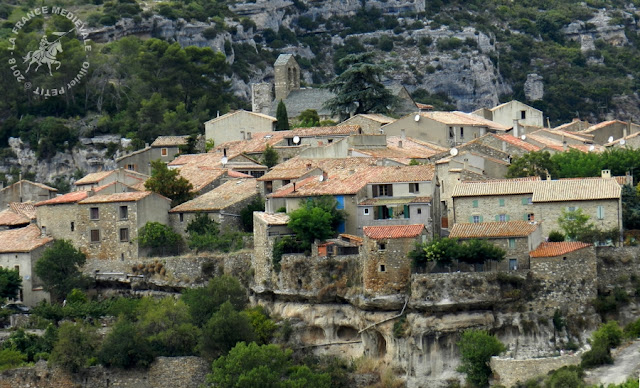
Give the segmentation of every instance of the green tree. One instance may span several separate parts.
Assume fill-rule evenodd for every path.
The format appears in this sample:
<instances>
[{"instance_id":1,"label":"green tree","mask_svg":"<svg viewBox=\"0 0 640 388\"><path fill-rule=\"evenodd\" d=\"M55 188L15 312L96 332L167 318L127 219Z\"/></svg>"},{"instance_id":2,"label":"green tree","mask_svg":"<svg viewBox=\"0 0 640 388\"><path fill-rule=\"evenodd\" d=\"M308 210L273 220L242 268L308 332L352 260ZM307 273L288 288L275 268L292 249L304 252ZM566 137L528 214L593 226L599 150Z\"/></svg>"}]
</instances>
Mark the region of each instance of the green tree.
<instances>
[{"instance_id":1,"label":"green tree","mask_svg":"<svg viewBox=\"0 0 640 388\"><path fill-rule=\"evenodd\" d=\"M155 248L172 247L181 244L181 236L173 231L169 226L156 222L147 222L140 230L138 234L139 243L142 247L151 248Z\"/></svg>"},{"instance_id":2,"label":"green tree","mask_svg":"<svg viewBox=\"0 0 640 388\"><path fill-rule=\"evenodd\" d=\"M85 288L87 284L87 280L79 269L85 264L86 256L79 250L75 248L69 240L56 240L51 247L46 249L35 265L35 274L42 280L45 289L51 293L53 300L61 301L73 288Z\"/></svg>"},{"instance_id":3,"label":"green tree","mask_svg":"<svg viewBox=\"0 0 640 388\"><path fill-rule=\"evenodd\" d=\"M335 115L346 116L350 114L372 113L387 113L389 109L396 101L396 97L382 84L382 78L385 70L383 66L373 63L375 53L371 52L356 54L350 54L339 60L339 66L347 69L325 86L336 95L326 102L325 106Z\"/></svg>"},{"instance_id":4,"label":"green tree","mask_svg":"<svg viewBox=\"0 0 640 388\"><path fill-rule=\"evenodd\" d=\"M335 230L332 224L333 218L331 212L319 206L314 206L310 200L306 205L291 212L288 227L295 233L298 240L300 240L305 249L309 249L315 240L325 240L335 234Z\"/></svg>"},{"instance_id":5,"label":"green tree","mask_svg":"<svg viewBox=\"0 0 640 388\"><path fill-rule=\"evenodd\" d=\"M610 352L611 348L617 347L621 344L623 336L623 332L616 321L610 321L602 325L592 334L590 341L592 349L582 355L581 366L585 368L590 368L605 364L613 364L613 359Z\"/></svg>"},{"instance_id":6,"label":"green tree","mask_svg":"<svg viewBox=\"0 0 640 388\"><path fill-rule=\"evenodd\" d=\"M232 349L227 356L221 357L212 363L212 373L207 376L207 385L223 388L254 387L293 388L298 387L321 388L327 388L331 386L331 377L325 373L315 373L305 366L294 366L292 360L292 350L283 350L275 345L264 345L260 346L255 343L246 344L242 341Z\"/></svg>"},{"instance_id":7,"label":"green tree","mask_svg":"<svg viewBox=\"0 0 640 388\"><path fill-rule=\"evenodd\" d=\"M193 187L189 181L183 177L179 176L179 171L175 169L172 170L168 169L167 165L160 160L151 161L152 175L145 183L145 188L149 190L164 196L172 200L171 206L174 207L193 198L194 194L192 193Z\"/></svg>"},{"instance_id":8,"label":"green tree","mask_svg":"<svg viewBox=\"0 0 640 388\"><path fill-rule=\"evenodd\" d=\"M87 367L91 358L95 356L98 343L98 338L94 327L80 323L65 322L60 325L58 333L58 339L53 348L50 359L52 363L72 373L77 373L83 368Z\"/></svg>"},{"instance_id":9,"label":"green tree","mask_svg":"<svg viewBox=\"0 0 640 388\"><path fill-rule=\"evenodd\" d=\"M19 351L14 349L9 348L5 348L0 351L0 371L15 368L23 365L27 360L27 356Z\"/></svg>"},{"instance_id":10,"label":"green tree","mask_svg":"<svg viewBox=\"0 0 640 388\"><path fill-rule=\"evenodd\" d=\"M242 227L245 232L253 232L253 213L257 211L259 212L265 210L265 202L262 196L258 195L244 208L240 212L240 218Z\"/></svg>"},{"instance_id":11,"label":"green tree","mask_svg":"<svg viewBox=\"0 0 640 388\"><path fill-rule=\"evenodd\" d=\"M635 229L640 229L640 197L636 188L630 185L624 185L622 188L622 217L624 229L630 230Z\"/></svg>"},{"instance_id":12,"label":"green tree","mask_svg":"<svg viewBox=\"0 0 640 388\"><path fill-rule=\"evenodd\" d=\"M100 363L108 367L116 367L125 369L139 367L146 367L150 365L153 360L154 356L148 341L140 335L135 324L125 317L120 316L102 344L98 352L98 359Z\"/></svg>"},{"instance_id":13,"label":"green tree","mask_svg":"<svg viewBox=\"0 0 640 388\"><path fill-rule=\"evenodd\" d=\"M554 230L550 232L548 237L550 242L561 242L565 241L565 236L563 233L556 230Z\"/></svg>"},{"instance_id":14,"label":"green tree","mask_svg":"<svg viewBox=\"0 0 640 388\"><path fill-rule=\"evenodd\" d=\"M565 366L553 372L553 373L549 378L546 383L546 387L551 388L582 388L586 386L583 380L583 376L584 374L581 368L577 366Z\"/></svg>"},{"instance_id":15,"label":"green tree","mask_svg":"<svg viewBox=\"0 0 640 388\"><path fill-rule=\"evenodd\" d=\"M246 305L248 301L247 292L237 279L227 275L222 275L209 280L207 286L200 288L188 288L183 291L182 299L187 305L193 321L198 326L202 327L220 307L224 302L229 301L237 311L241 311Z\"/></svg>"},{"instance_id":16,"label":"green tree","mask_svg":"<svg viewBox=\"0 0 640 388\"><path fill-rule=\"evenodd\" d=\"M256 339L254 331L249 319L245 314L236 311L230 301L225 301L220 307L218 311L213 314L202 329L201 341L199 347L202 355L208 358L215 358L225 354L235 346L238 342L245 341L250 342Z\"/></svg>"},{"instance_id":17,"label":"green tree","mask_svg":"<svg viewBox=\"0 0 640 388\"><path fill-rule=\"evenodd\" d=\"M2 268L0 266L0 301L8 298L15 299L19 295L19 291L22 287L22 280L18 270L14 269Z\"/></svg>"},{"instance_id":18,"label":"green tree","mask_svg":"<svg viewBox=\"0 0 640 388\"><path fill-rule=\"evenodd\" d=\"M269 168L271 168L279 163L279 155L277 152L271 145L267 144L265 148L265 150L262 155L262 164L263 164Z\"/></svg>"},{"instance_id":19,"label":"green tree","mask_svg":"<svg viewBox=\"0 0 640 388\"><path fill-rule=\"evenodd\" d=\"M276 127L276 131L289 130L290 128L288 116L285 104L282 100L280 100L277 107L276 114L276 120L277 118Z\"/></svg>"},{"instance_id":20,"label":"green tree","mask_svg":"<svg viewBox=\"0 0 640 388\"><path fill-rule=\"evenodd\" d=\"M555 176L555 165L551 160L551 154L547 151L539 151L537 152L529 152L519 157L515 157L512 161L508 169L506 176L508 178L512 178L534 176L538 176L545 180L548 172L551 176Z\"/></svg>"},{"instance_id":21,"label":"green tree","mask_svg":"<svg viewBox=\"0 0 640 388\"><path fill-rule=\"evenodd\" d=\"M506 347L495 337L482 330L467 330L463 332L460 340L457 344L460 350L461 356L461 365L458 370L463 373L467 373L467 380L473 384L480 387L488 386L488 379L491 374L491 370L489 363L491 357L497 355L506 350Z\"/></svg>"},{"instance_id":22,"label":"green tree","mask_svg":"<svg viewBox=\"0 0 640 388\"><path fill-rule=\"evenodd\" d=\"M591 232L595 228L593 223L589 223L590 217L589 215L583 213L582 209L578 208L574 210L563 210L560 217L558 219L558 224L564 232L567 238L574 241L579 240L585 235Z\"/></svg>"},{"instance_id":23,"label":"green tree","mask_svg":"<svg viewBox=\"0 0 640 388\"><path fill-rule=\"evenodd\" d=\"M247 316L256 336L256 341L260 344L269 344L278 328L278 327L273 320L269 318L268 314L262 306L259 305L243 311L246 316Z\"/></svg>"},{"instance_id":24,"label":"green tree","mask_svg":"<svg viewBox=\"0 0 640 388\"><path fill-rule=\"evenodd\" d=\"M312 109L308 109L303 111L302 111L298 117L299 127L315 127L320 125L320 118L316 110Z\"/></svg>"}]
</instances>

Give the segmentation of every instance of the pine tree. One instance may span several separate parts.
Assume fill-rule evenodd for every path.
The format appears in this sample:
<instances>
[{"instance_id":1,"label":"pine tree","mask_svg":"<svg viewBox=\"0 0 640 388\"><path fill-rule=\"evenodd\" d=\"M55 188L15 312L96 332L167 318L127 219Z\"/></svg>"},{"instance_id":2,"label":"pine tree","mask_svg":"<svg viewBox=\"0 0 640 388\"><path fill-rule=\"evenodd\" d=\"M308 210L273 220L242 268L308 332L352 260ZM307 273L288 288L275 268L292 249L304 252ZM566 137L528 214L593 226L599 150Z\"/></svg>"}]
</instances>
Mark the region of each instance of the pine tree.
<instances>
[{"instance_id":1,"label":"pine tree","mask_svg":"<svg viewBox=\"0 0 640 388\"><path fill-rule=\"evenodd\" d=\"M288 130L290 129L287 111L285 105L281 99L277 106L276 117L277 121L276 126L276 131Z\"/></svg>"}]
</instances>

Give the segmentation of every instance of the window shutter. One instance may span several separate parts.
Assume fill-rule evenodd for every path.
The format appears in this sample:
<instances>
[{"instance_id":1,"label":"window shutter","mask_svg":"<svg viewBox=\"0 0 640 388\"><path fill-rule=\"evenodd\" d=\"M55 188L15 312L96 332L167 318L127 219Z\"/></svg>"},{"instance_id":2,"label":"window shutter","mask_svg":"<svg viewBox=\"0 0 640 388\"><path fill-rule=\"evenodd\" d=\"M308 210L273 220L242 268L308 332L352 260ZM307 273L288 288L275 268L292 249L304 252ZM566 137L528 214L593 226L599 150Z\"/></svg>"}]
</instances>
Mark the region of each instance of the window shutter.
<instances>
[{"instance_id":1,"label":"window shutter","mask_svg":"<svg viewBox=\"0 0 640 388\"><path fill-rule=\"evenodd\" d=\"M523 205L527 205L528 203L528 198L522 198L522 203Z\"/></svg>"},{"instance_id":2,"label":"window shutter","mask_svg":"<svg viewBox=\"0 0 640 388\"><path fill-rule=\"evenodd\" d=\"M388 209L387 207L388 212L388 216L389 218L393 218L393 208L389 207Z\"/></svg>"},{"instance_id":3,"label":"window shutter","mask_svg":"<svg viewBox=\"0 0 640 388\"><path fill-rule=\"evenodd\" d=\"M472 204L473 208L478 208L478 200L473 200Z\"/></svg>"},{"instance_id":4,"label":"window shutter","mask_svg":"<svg viewBox=\"0 0 640 388\"><path fill-rule=\"evenodd\" d=\"M404 218L410 218L409 210L409 206L408 205L404 205Z\"/></svg>"},{"instance_id":5,"label":"window shutter","mask_svg":"<svg viewBox=\"0 0 640 388\"><path fill-rule=\"evenodd\" d=\"M393 185L389 184L391 185L388 185L389 190L387 191L389 191L388 194L389 196L393 196Z\"/></svg>"},{"instance_id":6,"label":"window shutter","mask_svg":"<svg viewBox=\"0 0 640 388\"><path fill-rule=\"evenodd\" d=\"M510 217L507 213L506 217L506 221L510 221Z\"/></svg>"},{"instance_id":7,"label":"window shutter","mask_svg":"<svg viewBox=\"0 0 640 388\"><path fill-rule=\"evenodd\" d=\"M524 221L528 221L528 214L525 213L523 217L523 219Z\"/></svg>"},{"instance_id":8,"label":"window shutter","mask_svg":"<svg viewBox=\"0 0 640 388\"><path fill-rule=\"evenodd\" d=\"M597 211L597 215L598 219L604 219L604 207L602 206L598 206Z\"/></svg>"},{"instance_id":9,"label":"window shutter","mask_svg":"<svg viewBox=\"0 0 640 388\"><path fill-rule=\"evenodd\" d=\"M472 223L474 222L474 220L473 216L470 216L469 218L469 222Z\"/></svg>"},{"instance_id":10,"label":"window shutter","mask_svg":"<svg viewBox=\"0 0 640 388\"><path fill-rule=\"evenodd\" d=\"M483 222L483 216L479 216L479 221L482 222Z\"/></svg>"},{"instance_id":11,"label":"window shutter","mask_svg":"<svg viewBox=\"0 0 640 388\"><path fill-rule=\"evenodd\" d=\"M374 197L378 197L378 185L372 185L372 196Z\"/></svg>"},{"instance_id":12,"label":"window shutter","mask_svg":"<svg viewBox=\"0 0 640 388\"><path fill-rule=\"evenodd\" d=\"M505 207L505 203L504 199L500 198L502 199L499 199L499 206L503 207L504 205Z\"/></svg>"},{"instance_id":13,"label":"window shutter","mask_svg":"<svg viewBox=\"0 0 640 388\"><path fill-rule=\"evenodd\" d=\"M500 221L500 216L498 215L495 216L495 221Z\"/></svg>"}]
</instances>

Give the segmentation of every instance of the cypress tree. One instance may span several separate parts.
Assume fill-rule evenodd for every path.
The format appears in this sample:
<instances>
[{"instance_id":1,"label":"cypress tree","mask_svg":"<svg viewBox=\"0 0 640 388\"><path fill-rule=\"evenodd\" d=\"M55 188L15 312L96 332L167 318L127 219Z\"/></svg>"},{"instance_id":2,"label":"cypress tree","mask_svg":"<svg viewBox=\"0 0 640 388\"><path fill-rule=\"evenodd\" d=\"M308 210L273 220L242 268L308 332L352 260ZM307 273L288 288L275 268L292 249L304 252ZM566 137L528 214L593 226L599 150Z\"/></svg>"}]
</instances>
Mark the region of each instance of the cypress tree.
<instances>
[{"instance_id":1,"label":"cypress tree","mask_svg":"<svg viewBox=\"0 0 640 388\"><path fill-rule=\"evenodd\" d=\"M288 116L287 112L286 107L282 100L281 99L277 106L276 117L277 121L276 126L276 131L286 130L290 130Z\"/></svg>"}]
</instances>

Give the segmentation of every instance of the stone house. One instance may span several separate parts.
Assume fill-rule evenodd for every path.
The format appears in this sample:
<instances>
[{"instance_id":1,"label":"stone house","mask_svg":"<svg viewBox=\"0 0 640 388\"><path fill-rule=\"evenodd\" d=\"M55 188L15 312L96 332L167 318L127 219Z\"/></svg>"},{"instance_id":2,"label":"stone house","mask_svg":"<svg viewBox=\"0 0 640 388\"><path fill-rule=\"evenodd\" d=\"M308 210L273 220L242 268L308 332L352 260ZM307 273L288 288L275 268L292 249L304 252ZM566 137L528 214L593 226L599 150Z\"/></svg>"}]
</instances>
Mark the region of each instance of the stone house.
<instances>
[{"instance_id":1,"label":"stone house","mask_svg":"<svg viewBox=\"0 0 640 388\"><path fill-rule=\"evenodd\" d=\"M544 127L544 117L543 112L537 109L516 100L512 100L492 108L482 108L472 112L474 114L484 118L501 124L507 126L513 126L515 122L522 125L540 127Z\"/></svg>"},{"instance_id":2,"label":"stone house","mask_svg":"<svg viewBox=\"0 0 640 388\"><path fill-rule=\"evenodd\" d=\"M121 168L117 168L119 169L92 173L91 173L78 180L74 184L77 191L89 191L98 187L106 185L115 182L119 182L130 187L139 186L145 182L150 176L138 172Z\"/></svg>"},{"instance_id":3,"label":"stone house","mask_svg":"<svg viewBox=\"0 0 640 388\"><path fill-rule=\"evenodd\" d=\"M495 134L491 133L477 139L478 141L486 145L502 151L513 157L519 157L529 152L533 152L541 150L541 147L535 145L527 142L518 137L516 137L510 134Z\"/></svg>"},{"instance_id":4,"label":"stone house","mask_svg":"<svg viewBox=\"0 0 640 388\"><path fill-rule=\"evenodd\" d=\"M225 148L219 151L197 154L186 154L180 156L168 164L168 169L180 169L192 166L205 167L205 169L211 169L215 168L226 169L255 177L260 177L267 171L267 167L261 164L256 160L244 154L232 154Z\"/></svg>"},{"instance_id":5,"label":"stone house","mask_svg":"<svg viewBox=\"0 0 640 388\"><path fill-rule=\"evenodd\" d=\"M412 263L407 254L415 248L415 244L427 241L427 232L423 224L414 225L370 226L363 227L363 244L361 249L363 264L363 281L365 294L387 295L405 291L410 284Z\"/></svg>"},{"instance_id":6,"label":"stone house","mask_svg":"<svg viewBox=\"0 0 640 388\"><path fill-rule=\"evenodd\" d=\"M245 178L241 179L232 179L212 190L191 200L181 204L170 210L169 215L170 226L177 232L187 237L186 228L193 219L200 213L206 214L209 218L214 220L219 223L221 228L242 229L240 217L240 212L252 201L259 195L257 184L255 178Z\"/></svg>"},{"instance_id":7,"label":"stone house","mask_svg":"<svg viewBox=\"0 0 640 388\"><path fill-rule=\"evenodd\" d=\"M362 141L354 141L352 146L348 150L347 156L362 157L369 157L382 158L402 164L407 165L413 160L420 163L426 163L434 159L437 159L439 155L446 153L449 149L429 142L423 141L408 137L377 135L365 135L359 137L368 139L375 138L382 138L386 137L386 142L377 147ZM353 136L349 138L356 140L358 137Z\"/></svg>"},{"instance_id":8,"label":"stone house","mask_svg":"<svg viewBox=\"0 0 640 388\"><path fill-rule=\"evenodd\" d=\"M70 240L74 246L79 247L80 241L80 237L78 229L79 223L78 221L79 217L77 203L90 195L94 195L92 191L75 191L44 201L39 202L35 204L37 219L37 224L43 233L56 239L63 239Z\"/></svg>"},{"instance_id":9,"label":"stone house","mask_svg":"<svg viewBox=\"0 0 640 388\"><path fill-rule=\"evenodd\" d=\"M37 202L49 199L55 197L57 194L58 190L46 185L26 180L21 180L0 190L0 209L5 209L11 202Z\"/></svg>"},{"instance_id":10,"label":"stone house","mask_svg":"<svg viewBox=\"0 0 640 388\"><path fill-rule=\"evenodd\" d=\"M28 306L34 306L43 300L49 301L50 297L49 293L43 290L41 281L34 275L34 265L41 256L43 252L50 244L54 240L50 237L44 236L35 224L32 224L22 228L0 231L0 267L10 269L17 269L22 281L22 287L18 299Z\"/></svg>"},{"instance_id":11,"label":"stone house","mask_svg":"<svg viewBox=\"0 0 640 388\"><path fill-rule=\"evenodd\" d=\"M635 132L637 133L632 134L605 144L606 148L626 148L635 149L640 148L640 132Z\"/></svg>"},{"instance_id":12,"label":"stone house","mask_svg":"<svg viewBox=\"0 0 640 388\"><path fill-rule=\"evenodd\" d=\"M456 111L454 112L443 112L436 111L432 112L420 112L404 116L392 123L385 125L381 128L385 134L394 136L411 137L420 140L432 142L444 147L454 147L482 136L488 133L506 133L512 129L511 125L505 125L494 122L475 115Z\"/></svg>"},{"instance_id":13,"label":"stone house","mask_svg":"<svg viewBox=\"0 0 640 388\"><path fill-rule=\"evenodd\" d=\"M295 235L287 226L290 217L285 213L253 212L253 218L254 228L253 232L254 238L254 247L252 264L253 264L255 284L256 289L261 289L272 280L273 268L272 260L273 254L273 246L279 237Z\"/></svg>"},{"instance_id":14,"label":"stone house","mask_svg":"<svg viewBox=\"0 0 640 388\"><path fill-rule=\"evenodd\" d=\"M158 136L151 145L116 159L118 168L138 172L145 175L151 175L151 161L160 160L167 163L174 159L180 151L180 146L186 145L188 140L189 136Z\"/></svg>"},{"instance_id":15,"label":"stone house","mask_svg":"<svg viewBox=\"0 0 640 388\"><path fill-rule=\"evenodd\" d=\"M604 145L613 141L624 138L635 133L640 133L640 125L635 124L618 120L611 120L592 125L582 132L577 133L578 135L582 133L592 135L593 137L593 142L597 144Z\"/></svg>"},{"instance_id":16,"label":"stone house","mask_svg":"<svg viewBox=\"0 0 640 388\"><path fill-rule=\"evenodd\" d=\"M431 237L434 233L433 216L433 203L435 195L437 201L437 193L435 189L434 165L418 165L416 166L377 167L372 167L375 172L371 174L366 186L366 199L358 203L357 211L358 227L357 235L361 235L364 226L409 225L423 224Z\"/></svg>"},{"instance_id":17,"label":"stone house","mask_svg":"<svg viewBox=\"0 0 640 388\"><path fill-rule=\"evenodd\" d=\"M615 228L622 229L621 188L616 180L606 176L606 171L603 178L594 178L551 180L501 180L481 182L462 182L455 186L452 193L454 222L489 222L498 219L510 220L541 221L543 235L547 236L552 230L559 230L558 219L563 211L581 209L597 227L605 230Z\"/></svg>"},{"instance_id":18,"label":"stone house","mask_svg":"<svg viewBox=\"0 0 640 388\"><path fill-rule=\"evenodd\" d=\"M484 239L506 251L505 261L498 263L497 270L508 270L527 269L530 267L529 258L529 252L537 248L543 240L540 224L538 222L518 221L502 221L498 218L495 222L471 223L456 223L451 229L449 237L462 240L475 239Z\"/></svg>"},{"instance_id":19,"label":"stone house","mask_svg":"<svg viewBox=\"0 0 640 388\"><path fill-rule=\"evenodd\" d=\"M206 141L213 140L215 144L220 144L231 141L252 139L252 133L263 132L270 132L275 130L276 118L265 114L246 111L244 110L237 110L215 118L205 122L205 137Z\"/></svg>"},{"instance_id":20,"label":"stone house","mask_svg":"<svg viewBox=\"0 0 640 388\"><path fill-rule=\"evenodd\" d=\"M375 135L380 134L380 128L385 125L391 123L395 121L395 119L381 114L374 114L358 114L351 117L343 121L338 125L359 125L362 130L363 134Z\"/></svg>"}]
</instances>

